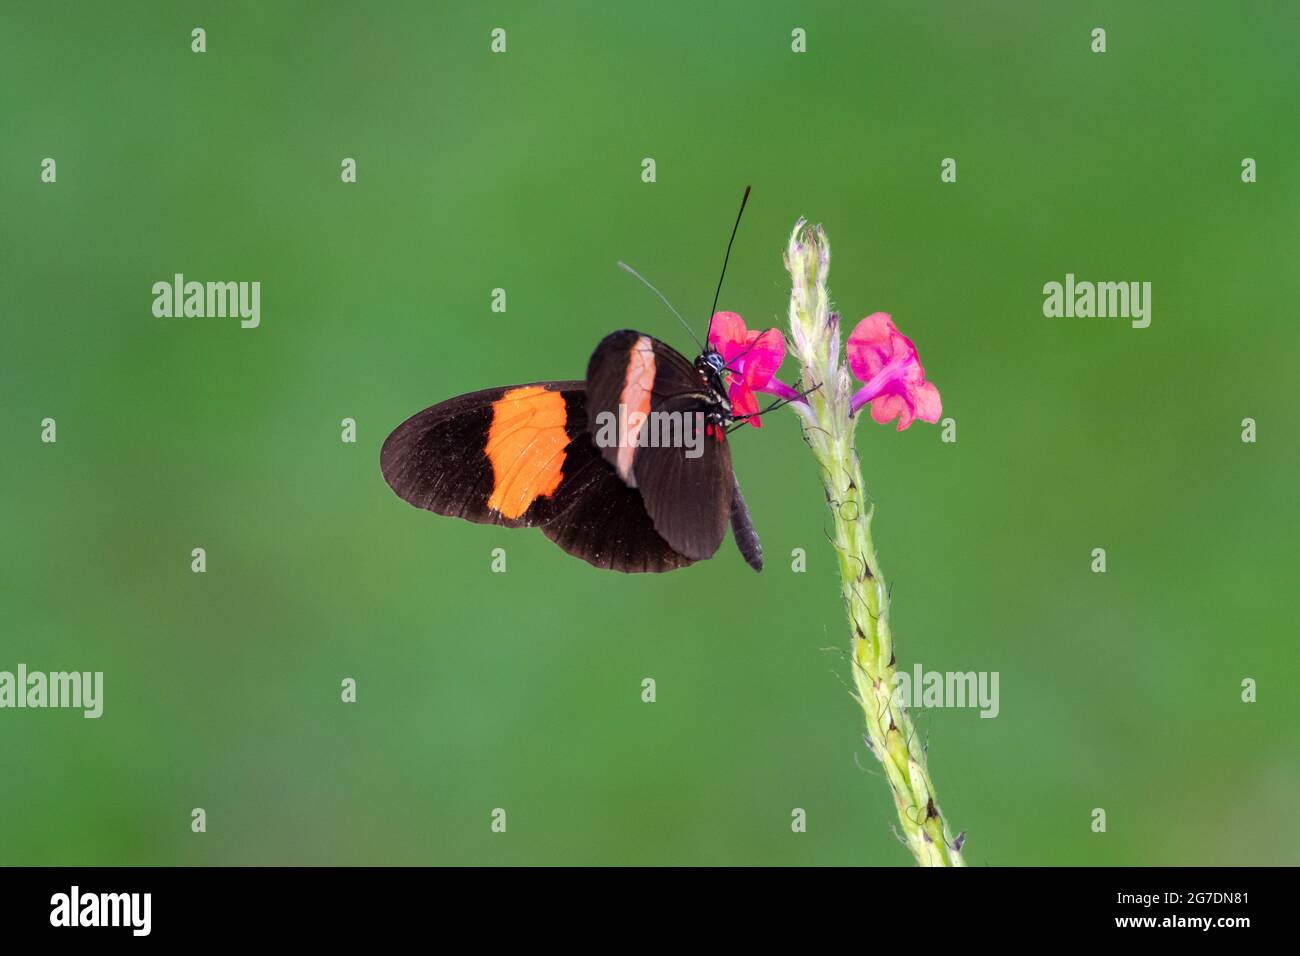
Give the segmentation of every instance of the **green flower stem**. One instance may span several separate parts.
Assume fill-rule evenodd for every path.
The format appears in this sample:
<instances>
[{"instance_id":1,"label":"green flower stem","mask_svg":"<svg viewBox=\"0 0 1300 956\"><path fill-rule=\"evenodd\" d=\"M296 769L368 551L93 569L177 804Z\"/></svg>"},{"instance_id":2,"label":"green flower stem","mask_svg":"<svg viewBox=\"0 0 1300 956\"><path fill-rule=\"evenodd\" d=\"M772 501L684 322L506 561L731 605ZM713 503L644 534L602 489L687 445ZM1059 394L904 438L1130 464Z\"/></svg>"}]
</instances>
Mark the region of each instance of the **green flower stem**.
<instances>
[{"instance_id":1,"label":"green flower stem","mask_svg":"<svg viewBox=\"0 0 1300 956\"><path fill-rule=\"evenodd\" d=\"M840 360L839 318L830 312L826 281L829 265L829 246L821 227L809 228L802 219L796 224L785 258L792 280L790 323L792 348L801 365L803 388L817 387L800 410L804 437L820 467L824 489L834 523L834 545L838 556L842 594L850 623L853 681L866 723L867 741L884 770L894 798L904 841L920 866L963 866L959 840L954 841L948 833L926 765L926 756L904 705L895 698L895 652L889 621L889 598L871 537L872 506L867 502L854 440L856 418L850 415L854 382Z\"/></svg>"}]
</instances>

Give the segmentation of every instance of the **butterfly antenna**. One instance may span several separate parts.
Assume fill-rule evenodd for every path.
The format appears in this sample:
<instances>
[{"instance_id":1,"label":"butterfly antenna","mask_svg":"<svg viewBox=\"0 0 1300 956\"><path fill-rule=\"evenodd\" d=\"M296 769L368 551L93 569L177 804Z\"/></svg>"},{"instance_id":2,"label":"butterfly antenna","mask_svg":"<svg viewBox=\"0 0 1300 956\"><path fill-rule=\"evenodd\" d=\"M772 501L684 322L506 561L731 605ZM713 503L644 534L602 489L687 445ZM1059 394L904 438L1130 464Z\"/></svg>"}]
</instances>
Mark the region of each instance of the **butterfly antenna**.
<instances>
[{"instance_id":1,"label":"butterfly antenna","mask_svg":"<svg viewBox=\"0 0 1300 956\"><path fill-rule=\"evenodd\" d=\"M687 322L663 294L647 280L634 269L626 263L619 261L618 266L638 279L650 289L667 307L679 320L694 340L702 352L704 347Z\"/></svg>"},{"instance_id":2,"label":"butterfly antenna","mask_svg":"<svg viewBox=\"0 0 1300 956\"><path fill-rule=\"evenodd\" d=\"M730 254L743 212L751 191L751 186L746 186L730 239L727 248L721 273L715 294L715 298L710 312L708 330L706 338L711 331L712 318L716 311L718 301Z\"/></svg>"}]
</instances>

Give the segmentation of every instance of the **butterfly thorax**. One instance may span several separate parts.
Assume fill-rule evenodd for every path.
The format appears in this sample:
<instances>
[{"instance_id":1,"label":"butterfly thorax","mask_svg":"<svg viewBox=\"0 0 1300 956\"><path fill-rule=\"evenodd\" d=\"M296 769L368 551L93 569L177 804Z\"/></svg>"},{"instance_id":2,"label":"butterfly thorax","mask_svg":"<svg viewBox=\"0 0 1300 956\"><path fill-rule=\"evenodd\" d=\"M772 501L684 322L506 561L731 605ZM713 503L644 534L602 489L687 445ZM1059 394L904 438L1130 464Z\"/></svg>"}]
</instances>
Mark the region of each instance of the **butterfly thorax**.
<instances>
[{"instance_id":1,"label":"butterfly thorax","mask_svg":"<svg viewBox=\"0 0 1300 956\"><path fill-rule=\"evenodd\" d=\"M726 377L729 373L722 355L714 349L708 348L695 359L694 366L701 378L705 391L700 397L707 407L705 413L707 422L717 425L728 425L732 419L732 407L727 391Z\"/></svg>"}]
</instances>

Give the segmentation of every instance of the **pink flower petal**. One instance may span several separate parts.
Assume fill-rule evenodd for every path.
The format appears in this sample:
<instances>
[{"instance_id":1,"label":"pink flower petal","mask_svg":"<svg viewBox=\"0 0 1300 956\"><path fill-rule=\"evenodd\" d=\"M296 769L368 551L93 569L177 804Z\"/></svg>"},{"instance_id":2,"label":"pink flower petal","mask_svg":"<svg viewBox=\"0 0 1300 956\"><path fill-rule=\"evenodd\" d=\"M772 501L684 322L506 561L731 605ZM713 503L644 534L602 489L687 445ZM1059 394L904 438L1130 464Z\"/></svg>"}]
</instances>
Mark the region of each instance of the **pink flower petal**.
<instances>
[{"instance_id":1,"label":"pink flower petal","mask_svg":"<svg viewBox=\"0 0 1300 956\"><path fill-rule=\"evenodd\" d=\"M939 421L942 405L937 386L927 381L914 344L897 330L889 316L884 313L875 313L862 320L850 335L846 347L850 369L865 384L852 399L851 408L854 413L867 403L871 403L873 420L882 425L898 417L898 430L904 430L917 418L931 422Z\"/></svg>"},{"instance_id":2,"label":"pink flower petal","mask_svg":"<svg viewBox=\"0 0 1300 956\"><path fill-rule=\"evenodd\" d=\"M732 414L736 416L751 415L759 411L759 405L757 396L741 379L737 378L732 383L729 390L729 396L732 406ZM757 419L750 419L751 423Z\"/></svg>"},{"instance_id":3,"label":"pink flower petal","mask_svg":"<svg viewBox=\"0 0 1300 956\"><path fill-rule=\"evenodd\" d=\"M807 402L796 391L774 378L785 357L786 345L784 337L779 329L749 331L740 315L733 312L718 312L713 315L709 332L709 345L721 354L728 370L729 394L732 404L732 413L737 416L754 415L760 410L755 391L760 390L794 401ZM759 417L746 419L755 427L760 427Z\"/></svg>"},{"instance_id":4,"label":"pink flower petal","mask_svg":"<svg viewBox=\"0 0 1300 956\"><path fill-rule=\"evenodd\" d=\"M779 329L772 328L762 332L750 332L747 339L745 352L742 359L744 379L751 388L761 388L767 385L781 365L784 360L786 348L784 337Z\"/></svg>"},{"instance_id":5,"label":"pink flower petal","mask_svg":"<svg viewBox=\"0 0 1300 956\"><path fill-rule=\"evenodd\" d=\"M742 317L735 312L716 312L711 320L708 338L710 346L717 350L728 363L743 350L747 343L748 332Z\"/></svg>"},{"instance_id":6,"label":"pink flower petal","mask_svg":"<svg viewBox=\"0 0 1300 956\"><path fill-rule=\"evenodd\" d=\"M854 375L862 381L867 381L877 374L900 352L898 359L905 359L908 351L914 356L915 350L907 339L898 332L889 315L881 311L865 317L855 328L846 342L846 350L850 367Z\"/></svg>"},{"instance_id":7,"label":"pink flower petal","mask_svg":"<svg viewBox=\"0 0 1300 956\"><path fill-rule=\"evenodd\" d=\"M873 420L879 424L887 424L895 418L900 417L898 430L903 430L910 422L910 411L902 396L894 394L882 394L871 401L871 413ZM905 419L908 424L903 424Z\"/></svg>"},{"instance_id":8,"label":"pink flower petal","mask_svg":"<svg viewBox=\"0 0 1300 956\"><path fill-rule=\"evenodd\" d=\"M923 381L914 394L915 410L915 416L921 420L933 423L938 421L942 413L942 405L938 389L933 383Z\"/></svg>"}]
</instances>

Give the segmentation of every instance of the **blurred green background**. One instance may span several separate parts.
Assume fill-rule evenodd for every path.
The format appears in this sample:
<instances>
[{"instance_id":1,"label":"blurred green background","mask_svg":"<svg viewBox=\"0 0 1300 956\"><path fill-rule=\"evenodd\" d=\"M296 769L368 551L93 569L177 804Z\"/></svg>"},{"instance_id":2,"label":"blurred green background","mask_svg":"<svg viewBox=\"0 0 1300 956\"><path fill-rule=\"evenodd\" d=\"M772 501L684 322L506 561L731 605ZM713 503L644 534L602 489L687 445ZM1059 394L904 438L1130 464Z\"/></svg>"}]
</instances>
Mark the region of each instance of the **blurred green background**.
<instances>
[{"instance_id":1,"label":"blurred green background","mask_svg":"<svg viewBox=\"0 0 1300 956\"><path fill-rule=\"evenodd\" d=\"M735 462L770 563L756 576L727 541L715 560L660 578L598 573L534 533L475 526L410 509L381 480L377 450L389 430L420 407L483 386L579 376L603 334L630 325L690 350L684 330L615 260L632 262L702 326L742 186L755 187L720 303L756 325L783 322L788 288L780 253L798 215L825 223L833 246L832 293L847 322L884 309L914 341L959 430L956 445L923 423L902 434L864 421L859 436L902 666L1000 672L1001 715L946 709L918 714L943 807L974 864L1298 863L1296 496L1300 180L1300 10L1293 3L1011 4L571 4L9 3L0 8L0 410L3 431L0 668L104 670L106 714L96 722L69 711L0 711L0 861L10 864L909 864L847 690L846 637L819 481L790 413L735 439ZM153 318L151 284L173 276L262 282L262 324ZM1153 323L1043 317L1041 288L1065 277L1153 282ZM1089 572L1092 548L1107 548L1109 573ZM207 548L208 573L190 573L191 548ZM341 158L357 159L358 183L340 183ZM39 442L44 417L58 420L58 444ZM208 811L208 833L190 833L192 807ZM492 28L507 29L508 53L489 52ZM958 160L958 182L940 184L942 158ZM1258 183L1241 183L1241 158L1258 160ZM358 421L358 444L339 441L343 417ZM508 549L508 573L489 573L495 547ZM346 676L360 684L355 706L338 700ZM1239 701L1244 677L1259 681L1258 703ZM57 159L57 184L40 182L42 158ZM1239 440L1245 416L1258 419L1258 443ZM1108 833L1090 832L1092 808L1107 810ZM807 573L790 572L791 549L807 549ZM658 702L640 702L642 678L657 679ZM793 807L807 809L808 833L791 833ZM509 813L505 836L488 828L494 807ZM1089 51L1095 26L1108 30L1108 52ZM207 29L207 53L190 52L193 27ZM508 312L489 311L495 287L507 289ZM642 158L657 160L657 183L641 182ZM791 53L793 28L807 30L807 53Z\"/></svg>"}]
</instances>

